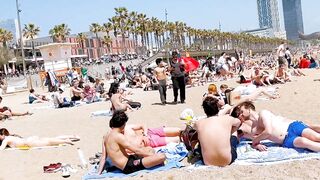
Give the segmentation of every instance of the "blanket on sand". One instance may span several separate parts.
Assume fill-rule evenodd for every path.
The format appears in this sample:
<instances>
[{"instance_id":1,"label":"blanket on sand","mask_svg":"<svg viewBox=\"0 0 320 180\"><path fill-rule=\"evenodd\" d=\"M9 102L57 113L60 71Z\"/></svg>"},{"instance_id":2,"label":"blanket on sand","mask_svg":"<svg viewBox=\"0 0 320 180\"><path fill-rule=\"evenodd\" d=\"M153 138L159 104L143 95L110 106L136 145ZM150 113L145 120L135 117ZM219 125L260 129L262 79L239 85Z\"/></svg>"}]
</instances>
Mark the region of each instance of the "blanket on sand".
<instances>
[{"instance_id":1,"label":"blanket on sand","mask_svg":"<svg viewBox=\"0 0 320 180\"><path fill-rule=\"evenodd\" d=\"M312 152L308 150L304 149L294 148L285 148L277 144L267 140L261 142L268 147L267 151L261 152L255 149L253 149L249 143L252 141L241 141L237 148L237 152L238 156L233 164L238 165L266 165L282 163L298 160L316 159L320 159L320 153ZM211 167L203 165L202 161L197 161L196 163L186 169L190 170L201 169Z\"/></svg>"},{"instance_id":2,"label":"blanket on sand","mask_svg":"<svg viewBox=\"0 0 320 180\"><path fill-rule=\"evenodd\" d=\"M161 171L165 171L174 168L179 168L183 166L184 165L180 162L188 153L183 143L178 144L176 143L171 143L166 146L158 148L155 149L156 152L160 153L165 153L167 158L167 161L164 166L158 166L151 168L143 170L129 174L124 174L118 169L114 171L110 172L105 171L100 175L97 174L98 169L98 165L94 165L89 171L89 172L85 174L82 178L83 180L96 179L112 178L116 177L119 178L136 176L136 175L144 173L149 173ZM110 167L110 162L108 159L107 163Z\"/></svg>"}]
</instances>

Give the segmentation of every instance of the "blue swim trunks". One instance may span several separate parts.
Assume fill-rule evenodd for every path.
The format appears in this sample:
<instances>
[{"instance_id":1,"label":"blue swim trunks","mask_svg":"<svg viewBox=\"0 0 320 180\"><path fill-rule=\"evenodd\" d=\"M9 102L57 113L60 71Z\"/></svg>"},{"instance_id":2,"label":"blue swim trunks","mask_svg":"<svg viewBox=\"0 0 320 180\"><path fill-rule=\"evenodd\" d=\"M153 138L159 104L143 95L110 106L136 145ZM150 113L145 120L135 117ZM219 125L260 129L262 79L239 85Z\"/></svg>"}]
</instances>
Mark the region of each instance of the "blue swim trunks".
<instances>
[{"instance_id":1,"label":"blue swim trunks","mask_svg":"<svg viewBox=\"0 0 320 180\"><path fill-rule=\"evenodd\" d=\"M295 121L291 123L288 128L286 137L285 138L282 145L284 147L290 148L294 148L294 141L297 137L301 137L301 135L304 129L308 128L309 127L302 122L300 121Z\"/></svg>"}]
</instances>

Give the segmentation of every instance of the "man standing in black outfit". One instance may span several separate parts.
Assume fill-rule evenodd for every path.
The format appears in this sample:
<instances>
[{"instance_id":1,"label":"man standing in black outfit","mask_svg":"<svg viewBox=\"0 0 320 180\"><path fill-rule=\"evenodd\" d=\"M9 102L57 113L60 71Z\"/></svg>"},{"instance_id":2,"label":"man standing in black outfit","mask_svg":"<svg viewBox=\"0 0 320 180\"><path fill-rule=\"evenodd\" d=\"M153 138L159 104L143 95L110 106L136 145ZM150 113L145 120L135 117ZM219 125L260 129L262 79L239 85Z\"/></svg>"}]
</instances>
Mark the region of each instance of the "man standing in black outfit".
<instances>
[{"instance_id":1,"label":"man standing in black outfit","mask_svg":"<svg viewBox=\"0 0 320 180\"><path fill-rule=\"evenodd\" d=\"M173 86L174 99L173 103L175 104L177 103L178 91L180 88L180 101L181 103L185 103L185 86L186 88L185 79L185 70L184 63L178 60L178 53L176 52L172 52L172 57L173 57L170 63L171 67L170 68L172 78Z\"/></svg>"}]
</instances>

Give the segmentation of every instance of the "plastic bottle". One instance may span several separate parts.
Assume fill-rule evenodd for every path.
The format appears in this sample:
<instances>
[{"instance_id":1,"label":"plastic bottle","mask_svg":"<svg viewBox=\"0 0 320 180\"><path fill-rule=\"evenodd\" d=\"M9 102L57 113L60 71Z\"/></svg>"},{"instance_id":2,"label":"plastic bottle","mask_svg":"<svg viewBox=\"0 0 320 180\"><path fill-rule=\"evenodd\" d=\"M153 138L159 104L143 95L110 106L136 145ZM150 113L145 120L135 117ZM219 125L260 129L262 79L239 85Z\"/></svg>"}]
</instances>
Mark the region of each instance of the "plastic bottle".
<instances>
[{"instance_id":1,"label":"plastic bottle","mask_svg":"<svg viewBox=\"0 0 320 180\"><path fill-rule=\"evenodd\" d=\"M88 166L88 165L84 157L83 151L79 148L77 148L78 154L83 168L87 168Z\"/></svg>"}]
</instances>

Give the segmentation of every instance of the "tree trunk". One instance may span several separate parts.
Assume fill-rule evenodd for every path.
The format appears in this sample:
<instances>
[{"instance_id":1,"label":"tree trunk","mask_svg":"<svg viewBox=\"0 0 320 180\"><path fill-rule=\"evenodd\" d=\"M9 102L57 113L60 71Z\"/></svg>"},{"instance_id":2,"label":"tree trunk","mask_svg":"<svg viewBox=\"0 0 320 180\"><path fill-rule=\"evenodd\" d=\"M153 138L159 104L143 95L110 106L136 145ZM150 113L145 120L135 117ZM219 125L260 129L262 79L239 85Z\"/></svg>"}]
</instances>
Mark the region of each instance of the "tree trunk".
<instances>
[{"instance_id":1,"label":"tree trunk","mask_svg":"<svg viewBox=\"0 0 320 180\"><path fill-rule=\"evenodd\" d=\"M36 66L38 69L39 71L39 65L37 59L35 50L33 38L32 40L32 51L33 57L35 60Z\"/></svg>"}]
</instances>

